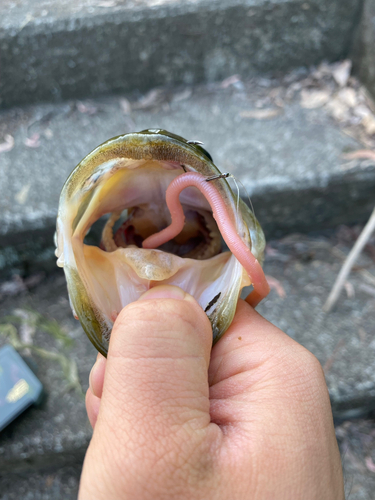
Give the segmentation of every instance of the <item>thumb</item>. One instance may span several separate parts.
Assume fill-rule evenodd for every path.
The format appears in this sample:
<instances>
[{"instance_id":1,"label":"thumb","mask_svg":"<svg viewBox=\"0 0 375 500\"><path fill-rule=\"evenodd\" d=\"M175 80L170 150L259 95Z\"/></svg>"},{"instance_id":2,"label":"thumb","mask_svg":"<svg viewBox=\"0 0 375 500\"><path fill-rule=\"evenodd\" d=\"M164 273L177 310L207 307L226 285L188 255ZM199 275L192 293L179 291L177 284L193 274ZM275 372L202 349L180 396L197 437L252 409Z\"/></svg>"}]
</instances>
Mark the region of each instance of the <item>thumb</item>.
<instances>
[{"instance_id":1,"label":"thumb","mask_svg":"<svg viewBox=\"0 0 375 500\"><path fill-rule=\"evenodd\" d=\"M156 461L165 464L165 457L175 460L176 453L181 454L181 446L188 442L192 449L200 448L195 437L203 443L210 422L209 403L208 369L212 342L212 330L208 318L194 298L175 286L160 286L149 290L137 301L125 307L119 315L112 330L99 413L86 461L90 458L90 449L104 446L105 450L95 452L104 458L109 455L110 473L114 474L116 462L121 470L117 472L125 479L124 470L134 477L137 459L142 456L142 468L147 469L146 463L150 460L154 471Z\"/></svg>"},{"instance_id":2,"label":"thumb","mask_svg":"<svg viewBox=\"0 0 375 500\"><path fill-rule=\"evenodd\" d=\"M199 418L208 411L208 377L207 373L212 342L212 330L206 315L192 296L175 286L161 286L149 290L137 301L124 308L117 319L111 336L102 399L103 407L110 401L111 413L116 419L125 416L132 427L142 425L142 421L151 419L159 425L168 425L183 424L187 420Z\"/></svg>"}]
</instances>

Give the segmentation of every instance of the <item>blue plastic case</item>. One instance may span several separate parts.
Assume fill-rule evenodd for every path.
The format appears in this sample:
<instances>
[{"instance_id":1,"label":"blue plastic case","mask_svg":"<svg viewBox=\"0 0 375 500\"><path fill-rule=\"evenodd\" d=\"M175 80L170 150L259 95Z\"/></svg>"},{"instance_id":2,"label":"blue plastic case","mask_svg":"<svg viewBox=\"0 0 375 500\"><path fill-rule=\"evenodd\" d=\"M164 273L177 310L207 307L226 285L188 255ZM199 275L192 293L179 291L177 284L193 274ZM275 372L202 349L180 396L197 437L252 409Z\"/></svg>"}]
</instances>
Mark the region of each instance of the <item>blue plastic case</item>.
<instances>
[{"instance_id":1,"label":"blue plastic case","mask_svg":"<svg viewBox=\"0 0 375 500\"><path fill-rule=\"evenodd\" d=\"M43 387L41 383L22 358L12 346L7 345L0 350L0 432L19 415L31 405L37 402L42 397Z\"/></svg>"}]
</instances>

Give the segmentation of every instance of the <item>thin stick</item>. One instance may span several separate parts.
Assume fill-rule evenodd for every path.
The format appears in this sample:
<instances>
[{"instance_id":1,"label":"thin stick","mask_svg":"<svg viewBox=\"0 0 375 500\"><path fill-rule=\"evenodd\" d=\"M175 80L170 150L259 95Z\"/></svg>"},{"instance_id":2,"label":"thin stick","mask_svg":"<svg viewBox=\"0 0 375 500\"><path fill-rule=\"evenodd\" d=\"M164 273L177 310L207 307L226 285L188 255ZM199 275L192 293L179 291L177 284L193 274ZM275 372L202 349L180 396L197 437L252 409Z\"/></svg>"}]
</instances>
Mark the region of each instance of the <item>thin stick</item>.
<instances>
[{"instance_id":1,"label":"thin stick","mask_svg":"<svg viewBox=\"0 0 375 500\"><path fill-rule=\"evenodd\" d=\"M357 258L370 238L372 233L375 229L375 207L369 219L360 235L345 261L336 280L334 285L326 302L323 307L324 312L329 312L335 304L346 280Z\"/></svg>"}]
</instances>

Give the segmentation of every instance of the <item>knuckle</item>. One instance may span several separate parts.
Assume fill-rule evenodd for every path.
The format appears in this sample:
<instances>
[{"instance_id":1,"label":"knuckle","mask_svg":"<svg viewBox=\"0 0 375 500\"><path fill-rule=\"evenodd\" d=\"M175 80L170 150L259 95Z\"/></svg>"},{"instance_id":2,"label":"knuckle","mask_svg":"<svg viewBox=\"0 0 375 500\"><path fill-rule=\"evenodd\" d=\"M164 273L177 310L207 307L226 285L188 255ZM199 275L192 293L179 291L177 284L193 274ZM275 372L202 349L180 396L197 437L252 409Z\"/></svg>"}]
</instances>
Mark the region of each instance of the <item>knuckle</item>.
<instances>
[{"instance_id":1,"label":"knuckle","mask_svg":"<svg viewBox=\"0 0 375 500\"><path fill-rule=\"evenodd\" d=\"M317 358L312 353L302 346L298 345L292 351L285 355L283 362L284 366L283 376L282 374L283 383L287 383L287 384L295 394L302 394L306 393L313 394L319 393L321 388L325 386L325 379L323 370L321 365Z\"/></svg>"},{"instance_id":2,"label":"knuckle","mask_svg":"<svg viewBox=\"0 0 375 500\"><path fill-rule=\"evenodd\" d=\"M322 393L322 390L326 385L324 374L320 363L316 357L308 351L306 351L301 355L301 359L294 372L294 388L296 395L305 400L309 400L313 401L320 397Z\"/></svg>"}]
</instances>

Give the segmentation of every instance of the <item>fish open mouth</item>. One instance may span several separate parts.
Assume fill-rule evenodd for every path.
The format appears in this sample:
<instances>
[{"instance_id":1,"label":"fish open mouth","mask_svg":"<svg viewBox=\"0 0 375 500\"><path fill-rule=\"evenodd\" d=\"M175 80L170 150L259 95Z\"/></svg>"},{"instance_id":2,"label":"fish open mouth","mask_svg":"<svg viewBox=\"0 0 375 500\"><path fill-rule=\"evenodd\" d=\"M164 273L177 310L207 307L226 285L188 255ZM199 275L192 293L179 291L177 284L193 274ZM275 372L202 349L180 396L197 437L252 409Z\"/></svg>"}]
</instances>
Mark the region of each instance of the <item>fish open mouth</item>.
<instances>
[{"instance_id":1,"label":"fish open mouth","mask_svg":"<svg viewBox=\"0 0 375 500\"><path fill-rule=\"evenodd\" d=\"M171 221L170 215L165 204L165 193L158 185L154 193L150 193L150 199L146 202L134 207L127 207L111 214L104 227L100 246L103 250L112 252L120 248L141 248L144 240L167 227ZM160 246L158 250L184 258L203 260L213 257L222 251L222 241L221 234L211 212L194 204L194 206L188 205L183 206L185 221L182 231L174 238ZM114 226L122 217L125 211L125 219L120 226L114 232ZM188 202L194 203L194 195ZM197 200L198 204L202 205L203 200ZM163 175L162 168L158 176ZM155 198L161 194L161 200Z\"/></svg>"},{"instance_id":2,"label":"fish open mouth","mask_svg":"<svg viewBox=\"0 0 375 500\"><path fill-rule=\"evenodd\" d=\"M161 131L146 131L113 139L95 150L79 164L67 181L61 195L57 225L57 249L58 265L64 267L74 316L79 318L90 339L101 353L106 354L113 322L123 307L136 300L149 289L162 283L179 286L194 297L206 312L212 324L214 342L224 333L232 320L241 289L252 282L243 265L231 251L222 249L226 231L205 186L201 187L199 183L218 172L207 153L199 146L190 144L180 137ZM263 233L254 216L242 201L237 201L225 180L218 177L211 189L224 208L226 216L240 241L255 259L261 260L265 243ZM108 216L98 246L86 244L85 238L92 225L104 216ZM163 237L177 218L178 209L183 220L175 232ZM186 182L178 193L172 193L182 177ZM167 196L181 207L170 209ZM188 183L191 176L197 185Z\"/></svg>"}]
</instances>

